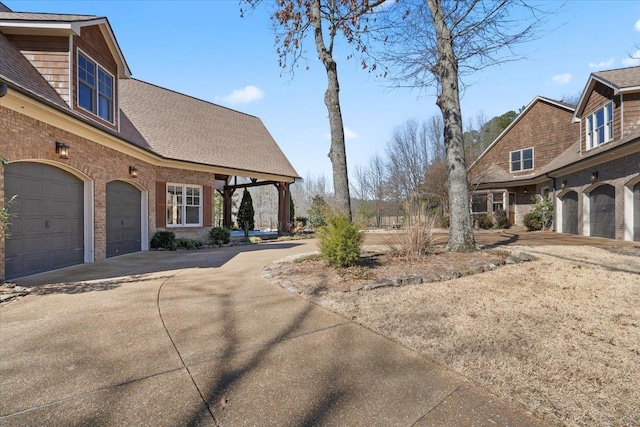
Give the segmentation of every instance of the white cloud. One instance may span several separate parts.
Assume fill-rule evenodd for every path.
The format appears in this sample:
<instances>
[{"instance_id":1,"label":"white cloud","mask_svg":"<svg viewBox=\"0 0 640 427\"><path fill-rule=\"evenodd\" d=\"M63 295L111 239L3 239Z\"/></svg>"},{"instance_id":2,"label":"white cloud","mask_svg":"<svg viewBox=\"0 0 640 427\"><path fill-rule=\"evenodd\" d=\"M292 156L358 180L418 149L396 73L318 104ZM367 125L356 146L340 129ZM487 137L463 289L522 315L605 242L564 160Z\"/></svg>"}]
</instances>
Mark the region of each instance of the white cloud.
<instances>
[{"instance_id":1,"label":"white cloud","mask_svg":"<svg viewBox=\"0 0 640 427\"><path fill-rule=\"evenodd\" d=\"M568 73L564 73L566 74L558 74L553 76L552 79L553 82L559 85L565 85L570 83L572 79L572 75Z\"/></svg>"},{"instance_id":2,"label":"white cloud","mask_svg":"<svg viewBox=\"0 0 640 427\"><path fill-rule=\"evenodd\" d=\"M590 62L589 65L590 68L599 69L607 69L612 67L615 61L613 57L605 61L595 62Z\"/></svg>"},{"instance_id":3,"label":"white cloud","mask_svg":"<svg viewBox=\"0 0 640 427\"><path fill-rule=\"evenodd\" d=\"M257 87L252 85L250 85L240 89L234 90L231 94L221 99L224 101L231 104L246 104L256 100L262 99L264 95L263 91Z\"/></svg>"},{"instance_id":4,"label":"white cloud","mask_svg":"<svg viewBox=\"0 0 640 427\"><path fill-rule=\"evenodd\" d=\"M640 50L637 50L633 55L632 53L631 57L628 57L622 60L622 64L625 66L636 66L640 65Z\"/></svg>"},{"instance_id":5,"label":"white cloud","mask_svg":"<svg viewBox=\"0 0 640 427\"><path fill-rule=\"evenodd\" d=\"M354 139L358 138L359 135L348 127L344 127L345 139L347 140Z\"/></svg>"},{"instance_id":6,"label":"white cloud","mask_svg":"<svg viewBox=\"0 0 640 427\"><path fill-rule=\"evenodd\" d=\"M637 20L634 27L636 31L640 31L640 19L638 20Z\"/></svg>"},{"instance_id":7,"label":"white cloud","mask_svg":"<svg viewBox=\"0 0 640 427\"><path fill-rule=\"evenodd\" d=\"M349 128L345 126L344 128L345 140L349 140L356 139L360 136L358 134ZM331 134L329 133L325 133L327 134L323 134L323 138L329 140L331 139Z\"/></svg>"}]
</instances>

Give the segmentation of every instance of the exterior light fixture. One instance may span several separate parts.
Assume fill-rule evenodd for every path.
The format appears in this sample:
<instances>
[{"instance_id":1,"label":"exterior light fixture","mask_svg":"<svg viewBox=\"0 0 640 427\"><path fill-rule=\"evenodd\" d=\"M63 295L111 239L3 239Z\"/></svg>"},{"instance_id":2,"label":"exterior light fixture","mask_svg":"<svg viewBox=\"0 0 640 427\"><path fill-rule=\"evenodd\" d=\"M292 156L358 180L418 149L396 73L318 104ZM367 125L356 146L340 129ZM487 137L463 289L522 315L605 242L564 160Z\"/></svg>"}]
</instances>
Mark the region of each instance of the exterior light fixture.
<instances>
[{"instance_id":1,"label":"exterior light fixture","mask_svg":"<svg viewBox=\"0 0 640 427\"><path fill-rule=\"evenodd\" d=\"M524 189L523 193L526 194L528 194L528 190L526 189Z\"/></svg>"},{"instance_id":2,"label":"exterior light fixture","mask_svg":"<svg viewBox=\"0 0 640 427\"><path fill-rule=\"evenodd\" d=\"M561 184L561 188L563 188L564 189L567 185L567 180L563 180Z\"/></svg>"},{"instance_id":3,"label":"exterior light fixture","mask_svg":"<svg viewBox=\"0 0 640 427\"><path fill-rule=\"evenodd\" d=\"M592 183L593 182L594 182L598 180L598 173L599 172L596 171L592 172L590 179Z\"/></svg>"},{"instance_id":4,"label":"exterior light fixture","mask_svg":"<svg viewBox=\"0 0 640 427\"><path fill-rule=\"evenodd\" d=\"M69 146L61 142L56 141L55 152L63 159L68 159L69 157Z\"/></svg>"},{"instance_id":5,"label":"exterior light fixture","mask_svg":"<svg viewBox=\"0 0 640 427\"><path fill-rule=\"evenodd\" d=\"M133 166L129 166L129 175L133 178L137 178L138 174L138 172L137 168Z\"/></svg>"}]
</instances>

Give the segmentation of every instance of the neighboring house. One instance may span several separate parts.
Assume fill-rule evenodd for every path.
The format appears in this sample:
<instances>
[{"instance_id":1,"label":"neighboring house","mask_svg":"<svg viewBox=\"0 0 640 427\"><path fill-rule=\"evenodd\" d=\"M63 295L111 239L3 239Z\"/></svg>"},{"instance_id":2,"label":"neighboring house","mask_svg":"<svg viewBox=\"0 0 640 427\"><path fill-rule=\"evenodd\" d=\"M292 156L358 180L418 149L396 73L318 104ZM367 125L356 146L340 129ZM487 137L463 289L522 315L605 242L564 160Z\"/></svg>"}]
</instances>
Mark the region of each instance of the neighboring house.
<instances>
[{"instance_id":1,"label":"neighboring house","mask_svg":"<svg viewBox=\"0 0 640 427\"><path fill-rule=\"evenodd\" d=\"M0 175L0 197L18 196L9 209L12 215L9 239L0 242L0 279L8 279L148 249L149 240L157 230L172 230L179 237L206 239L212 224L212 203L215 190L224 196L224 224L231 225L231 197L237 188L272 184L278 188L280 229L287 228L289 209L289 186L298 175L259 118L225 108L132 78L130 71L107 19L94 16L11 12L0 2L0 156L9 161ZM251 183L235 185L233 177L251 177Z\"/></svg>"},{"instance_id":2,"label":"neighboring house","mask_svg":"<svg viewBox=\"0 0 640 427\"><path fill-rule=\"evenodd\" d=\"M508 210L512 224L521 224L525 214L531 210L531 194L553 197L554 207L554 229L558 232L640 241L640 66L592 73L577 105L573 106L540 97L536 98L468 169L474 194L474 211L490 213L497 208ZM486 195L486 208L483 202Z\"/></svg>"}]
</instances>

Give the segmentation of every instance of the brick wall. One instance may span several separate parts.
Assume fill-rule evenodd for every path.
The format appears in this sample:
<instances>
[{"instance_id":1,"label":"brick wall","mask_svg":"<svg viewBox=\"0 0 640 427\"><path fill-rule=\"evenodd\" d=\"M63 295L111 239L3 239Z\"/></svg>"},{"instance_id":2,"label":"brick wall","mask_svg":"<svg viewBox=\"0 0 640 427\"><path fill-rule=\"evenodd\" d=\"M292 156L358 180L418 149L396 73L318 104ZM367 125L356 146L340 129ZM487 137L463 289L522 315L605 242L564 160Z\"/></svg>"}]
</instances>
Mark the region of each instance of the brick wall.
<instances>
[{"instance_id":1,"label":"brick wall","mask_svg":"<svg viewBox=\"0 0 640 427\"><path fill-rule=\"evenodd\" d=\"M66 37L15 35L7 34L6 38L12 42L59 94L65 102L70 105L69 56L69 39Z\"/></svg>"},{"instance_id":2,"label":"brick wall","mask_svg":"<svg viewBox=\"0 0 640 427\"><path fill-rule=\"evenodd\" d=\"M138 177L133 181L148 190L148 216L149 238L156 232L155 184L156 179L166 181L197 185L214 185L214 174L170 168L161 168L122 153L0 106L0 138L1 156L7 158L10 162L25 159L45 161L51 164L64 164L89 178L94 184L94 260L104 259L106 255L106 183L115 180L123 180L132 181L129 175L129 166L135 166L138 170ZM170 228L179 237L191 237L206 240L210 227L199 227L195 228ZM69 160L60 159L55 152L55 141L63 142L70 147ZM4 171L0 175L0 196L4 195ZM0 244L0 255L4 261L5 253L4 240ZM0 266L0 279L4 277L4 262Z\"/></svg>"},{"instance_id":3,"label":"brick wall","mask_svg":"<svg viewBox=\"0 0 640 427\"><path fill-rule=\"evenodd\" d=\"M567 184L563 190L572 190L578 192L578 231L581 235L584 228L583 219L584 205L585 199L583 195L591 190L597 185L605 183L615 187L615 238L620 240L624 239L624 189L626 184L631 180L640 175L640 151L631 155L611 161L602 164L573 174L558 177L556 181L559 188L561 182L566 180ZM593 171L598 171L598 179L596 184L592 183L590 179Z\"/></svg>"},{"instance_id":4,"label":"brick wall","mask_svg":"<svg viewBox=\"0 0 640 427\"><path fill-rule=\"evenodd\" d=\"M534 147L534 169L511 174L515 177L530 175L534 175L542 168L566 149L579 138L579 126L571 122L573 113L565 109L539 99L520 119L477 163L470 172L472 177L475 171L483 171L494 164L510 174L510 151Z\"/></svg>"}]
</instances>

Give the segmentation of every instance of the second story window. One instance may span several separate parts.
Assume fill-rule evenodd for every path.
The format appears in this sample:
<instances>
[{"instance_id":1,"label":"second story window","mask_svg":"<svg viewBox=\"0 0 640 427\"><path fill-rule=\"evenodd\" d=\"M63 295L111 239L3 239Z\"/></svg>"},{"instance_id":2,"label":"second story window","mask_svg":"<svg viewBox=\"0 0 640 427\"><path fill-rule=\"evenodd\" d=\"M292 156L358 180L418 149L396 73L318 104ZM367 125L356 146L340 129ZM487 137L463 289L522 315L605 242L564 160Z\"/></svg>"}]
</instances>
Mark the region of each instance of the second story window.
<instances>
[{"instance_id":1,"label":"second story window","mask_svg":"<svg viewBox=\"0 0 640 427\"><path fill-rule=\"evenodd\" d=\"M531 170L534 168L533 152L533 148L528 148L526 149L518 150L510 152L510 172L518 172L522 171Z\"/></svg>"},{"instance_id":2,"label":"second story window","mask_svg":"<svg viewBox=\"0 0 640 427\"><path fill-rule=\"evenodd\" d=\"M608 142L613 139L613 103L609 102L607 105L601 108L586 118L586 143L587 149L591 149L601 144Z\"/></svg>"},{"instance_id":3,"label":"second story window","mask_svg":"<svg viewBox=\"0 0 640 427\"><path fill-rule=\"evenodd\" d=\"M82 108L113 124L114 78L105 70L82 53L78 52L78 105Z\"/></svg>"}]
</instances>

